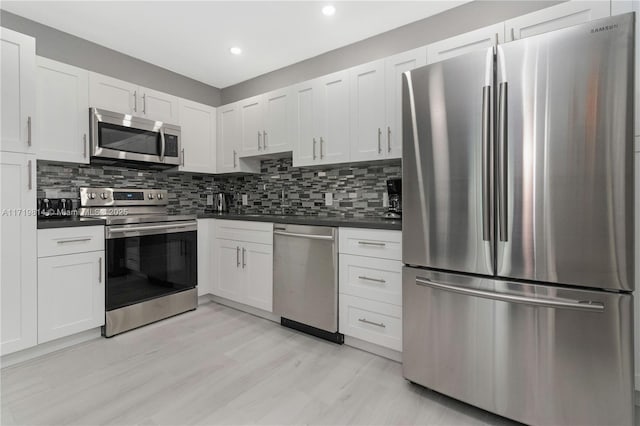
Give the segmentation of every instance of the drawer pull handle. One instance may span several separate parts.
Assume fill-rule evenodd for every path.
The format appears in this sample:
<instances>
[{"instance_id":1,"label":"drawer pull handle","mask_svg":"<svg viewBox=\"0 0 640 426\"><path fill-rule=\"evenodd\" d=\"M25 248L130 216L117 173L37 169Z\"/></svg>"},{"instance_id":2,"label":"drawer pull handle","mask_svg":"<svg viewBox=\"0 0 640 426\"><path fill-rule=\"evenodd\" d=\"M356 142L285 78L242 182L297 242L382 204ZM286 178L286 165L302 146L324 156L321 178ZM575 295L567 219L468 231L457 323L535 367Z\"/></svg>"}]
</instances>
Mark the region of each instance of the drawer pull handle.
<instances>
[{"instance_id":1,"label":"drawer pull handle","mask_svg":"<svg viewBox=\"0 0 640 426\"><path fill-rule=\"evenodd\" d=\"M383 247L386 246L386 243L374 242L362 241L358 241L358 244L363 245L367 245Z\"/></svg>"},{"instance_id":2,"label":"drawer pull handle","mask_svg":"<svg viewBox=\"0 0 640 426\"><path fill-rule=\"evenodd\" d=\"M58 240L57 243L58 244L68 243L77 242L89 241L93 238L81 238L79 239L62 240Z\"/></svg>"},{"instance_id":3,"label":"drawer pull handle","mask_svg":"<svg viewBox=\"0 0 640 426\"><path fill-rule=\"evenodd\" d=\"M102 283L102 257L100 257L98 263L98 282L101 283Z\"/></svg>"},{"instance_id":4,"label":"drawer pull handle","mask_svg":"<svg viewBox=\"0 0 640 426\"><path fill-rule=\"evenodd\" d=\"M372 278L364 276L358 276L358 279L375 282L382 283L386 283L386 280L382 279Z\"/></svg>"},{"instance_id":5,"label":"drawer pull handle","mask_svg":"<svg viewBox=\"0 0 640 426\"><path fill-rule=\"evenodd\" d=\"M378 323L370 321L365 318L359 318L358 321L368 324L376 326L383 328L386 328L386 325L383 323Z\"/></svg>"}]
</instances>

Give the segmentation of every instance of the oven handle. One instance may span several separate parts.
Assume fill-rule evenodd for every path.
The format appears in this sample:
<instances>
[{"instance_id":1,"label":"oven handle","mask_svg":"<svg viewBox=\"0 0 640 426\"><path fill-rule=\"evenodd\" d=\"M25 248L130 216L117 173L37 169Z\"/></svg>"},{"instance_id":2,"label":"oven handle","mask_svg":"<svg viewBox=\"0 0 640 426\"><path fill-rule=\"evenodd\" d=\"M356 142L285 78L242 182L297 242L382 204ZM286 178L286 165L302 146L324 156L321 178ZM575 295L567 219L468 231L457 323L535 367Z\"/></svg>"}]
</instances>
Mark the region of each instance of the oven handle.
<instances>
[{"instance_id":1,"label":"oven handle","mask_svg":"<svg viewBox=\"0 0 640 426\"><path fill-rule=\"evenodd\" d=\"M196 231L197 229L197 221L187 221L185 222L157 225L150 225L140 226L134 225L108 226L106 229L106 239L111 239L127 237L170 233Z\"/></svg>"}]
</instances>

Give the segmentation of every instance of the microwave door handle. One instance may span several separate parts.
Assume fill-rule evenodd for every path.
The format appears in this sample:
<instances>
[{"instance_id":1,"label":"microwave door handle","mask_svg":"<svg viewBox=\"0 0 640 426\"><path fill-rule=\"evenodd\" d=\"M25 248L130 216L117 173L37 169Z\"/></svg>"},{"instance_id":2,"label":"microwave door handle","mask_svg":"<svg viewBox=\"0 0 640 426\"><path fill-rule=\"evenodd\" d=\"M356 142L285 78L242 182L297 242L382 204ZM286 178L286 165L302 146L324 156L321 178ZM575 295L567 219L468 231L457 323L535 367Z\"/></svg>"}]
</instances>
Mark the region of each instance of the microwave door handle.
<instances>
[{"instance_id":1,"label":"microwave door handle","mask_svg":"<svg viewBox=\"0 0 640 426\"><path fill-rule=\"evenodd\" d=\"M166 148L165 142L165 138L164 131L162 127L161 126L159 130L161 142L160 153L160 161L164 161L165 153L165 146Z\"/></svg>"}]
</instances>

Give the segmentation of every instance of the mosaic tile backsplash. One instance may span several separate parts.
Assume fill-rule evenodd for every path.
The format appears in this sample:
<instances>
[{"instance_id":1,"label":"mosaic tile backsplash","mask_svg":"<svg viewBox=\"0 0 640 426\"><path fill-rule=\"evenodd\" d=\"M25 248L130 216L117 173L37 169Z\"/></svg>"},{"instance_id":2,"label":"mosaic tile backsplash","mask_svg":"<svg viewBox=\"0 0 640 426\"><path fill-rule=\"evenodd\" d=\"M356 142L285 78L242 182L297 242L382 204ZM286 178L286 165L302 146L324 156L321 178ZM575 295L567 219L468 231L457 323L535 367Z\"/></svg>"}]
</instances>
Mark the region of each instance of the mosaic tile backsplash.
<instances>
[{"instance_id":1,"label":"mosaic tile backsplash","mask_svg":"<svg viewBox=\"0 0 640 426\"><path fill-rule=\"evenodd\" d=\"M149 170L145 168L125 167L106 165L84 165L38 161L38 197L78 198L79 188L83 186L130 187L151 187L169 190L169 213L200 213L207 208L206 201L208 193L225 192L232 196L232 211L250 213L334 216L352 217L379 216L388 210L383 205L383 196L386 192L386 179L401 177L401 166L399 160L366 164L338 165L322 169L294 168L290 158L261 161L261 174L220 176ZM333 206L325 206L325 192L333 195ZM247 194L249 203L245 206L241 205L241 194Z\"/></svg>"}]
</instances>

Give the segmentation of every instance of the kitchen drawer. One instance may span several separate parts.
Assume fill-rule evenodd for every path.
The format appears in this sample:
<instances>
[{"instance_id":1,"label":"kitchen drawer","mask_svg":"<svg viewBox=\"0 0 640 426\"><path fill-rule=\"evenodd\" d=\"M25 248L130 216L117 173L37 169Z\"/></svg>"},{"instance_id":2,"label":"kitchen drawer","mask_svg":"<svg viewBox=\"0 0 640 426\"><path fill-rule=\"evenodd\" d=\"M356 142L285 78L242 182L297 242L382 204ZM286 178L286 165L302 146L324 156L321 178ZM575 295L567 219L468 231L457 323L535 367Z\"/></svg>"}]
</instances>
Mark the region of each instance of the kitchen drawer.
<instances>
[{"instance_id":1,"label":"kitchen drawer","mask_svg":"<svg viewBox=\"0 0 640 426\"><path fill-rule=\"evenodd\" d=\"M347 295L339 294L339 331L345 335L353 337L398 351L402 351L402 308L396 305L368 300L363 298Z\"/></svg>"},{"instance_id":2,"label":"kitchen drawer","mask_svg":"<svg viewBox=\"0 0 640 426\"><path fill-rule=\"evenodd\" d=\"M48 229L42 229L38 230L38 257L45 257L105 250L105 235L104 226L90 226L86 227L76 227Z\"/></svg>"},{"instance_id":3,"label":"kitchen drawer","mask_svg":"<svg viewBox=\"0 0 640 426\"><path fill-rule=\"evenodd\" d=\"M339 239L340 254L348 254L373 257L394 260L402 261L402 236L401 231L379 230L348 228L340 228Z\"/></svg>"},{"instance_id":4,"label":"kitchen drawer","mask_svg":"<svg viewBox=\"0 0 640 426\"><path fill-rule=\"evenodd\" d=\"M232 220L223 220L215 219L214 234L215 238L263 244L273 245L273 223Z\"/></svg>"},{"instance_id":5,"label":"kitchen drawer","mask_svg":"<svg viewBox=\"0 0 640 426\"><path fill-rule=\"evenodd\" d=\"M402 306L402 262L395 260L387 260L344 254L340 254L339 263L339 288L340 293Z\"/></svg>"}]
</instances>

